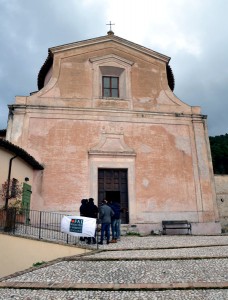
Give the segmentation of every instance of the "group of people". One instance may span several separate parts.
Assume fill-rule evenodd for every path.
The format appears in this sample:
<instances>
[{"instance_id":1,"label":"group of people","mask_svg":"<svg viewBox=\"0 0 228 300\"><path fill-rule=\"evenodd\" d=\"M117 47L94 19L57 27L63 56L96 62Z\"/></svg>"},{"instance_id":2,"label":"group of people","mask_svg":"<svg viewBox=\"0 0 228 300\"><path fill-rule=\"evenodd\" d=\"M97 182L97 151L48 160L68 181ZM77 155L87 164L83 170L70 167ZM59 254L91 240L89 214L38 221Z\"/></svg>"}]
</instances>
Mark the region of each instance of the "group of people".
<instances>
[{"instance_id":1,"label":"group of people","mask_svg":"<svg viewBox=\"0 0 228 300\"><path fill-rule=\"evenodd\" d=\"M120 216L121 211L120 204L114 201L109 201L109 202L105 199L103 200L101 205L99 209L94 203L94 199L92 198L87 199L82 199L80 209L80 216L92 218L98 218L98 212L99 216L98 222L101 223L101 235L100 240L98 244L103 244L105 237L107 241L107 244L111 243L115 243L119 240L121 235L120 230L121 221ZM88 244L94 243L95 245L96 241L96 232L94 237L86 238ZM110 240L110 227L111 225L112 236L112 240ZM86 239L81 236L80 240L84 241Z\"/></svg>"}]
</instances>

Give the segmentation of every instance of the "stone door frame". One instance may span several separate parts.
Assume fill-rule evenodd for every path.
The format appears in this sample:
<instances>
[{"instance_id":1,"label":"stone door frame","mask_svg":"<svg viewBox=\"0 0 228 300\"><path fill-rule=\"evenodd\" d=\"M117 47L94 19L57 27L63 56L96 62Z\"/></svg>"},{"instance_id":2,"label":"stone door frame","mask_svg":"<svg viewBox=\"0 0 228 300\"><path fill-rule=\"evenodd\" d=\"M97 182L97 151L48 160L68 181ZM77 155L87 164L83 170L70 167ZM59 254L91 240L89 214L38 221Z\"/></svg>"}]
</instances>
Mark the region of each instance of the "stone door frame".
<instances>
[{"instance_id":1,"label":"stone door frame","mask_svg":"<svg viewBox=\"0 0 228 300\"><path fill-rule=\"evenodd\" d=\"M98 169L127 169L128 173L128 197L129 219L129 223L133 223L136 219L136 208L135 185L135 157L119 156L116 157L95 155L90 155L89 160L89 195L94 198L96 205L98 202Z\"/></svg>"}]
</instances>

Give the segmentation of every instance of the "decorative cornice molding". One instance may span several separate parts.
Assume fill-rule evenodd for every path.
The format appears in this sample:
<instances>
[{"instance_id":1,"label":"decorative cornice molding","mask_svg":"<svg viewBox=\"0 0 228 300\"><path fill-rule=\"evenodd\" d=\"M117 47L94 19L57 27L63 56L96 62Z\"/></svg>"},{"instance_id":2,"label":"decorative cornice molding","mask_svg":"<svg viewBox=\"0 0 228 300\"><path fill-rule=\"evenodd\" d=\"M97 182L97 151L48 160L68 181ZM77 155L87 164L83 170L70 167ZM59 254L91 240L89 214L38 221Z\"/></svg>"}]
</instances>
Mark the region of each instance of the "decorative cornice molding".
<instances>
[{"instance_id":1,"label":"decorative cornice molding","mask_svg":"<svg viewBox=\"0 0 228 300\"><path fill-rule=\"evenodd\" d=\"M130 156L134 156L136 155L134 150L127 146L124 140L124 137L122 133L104 133L104 131L101 135L99 143L92 148L88 151L89 155L106 155L121 156L125 155Z\"/></svg>"}]
</instances>

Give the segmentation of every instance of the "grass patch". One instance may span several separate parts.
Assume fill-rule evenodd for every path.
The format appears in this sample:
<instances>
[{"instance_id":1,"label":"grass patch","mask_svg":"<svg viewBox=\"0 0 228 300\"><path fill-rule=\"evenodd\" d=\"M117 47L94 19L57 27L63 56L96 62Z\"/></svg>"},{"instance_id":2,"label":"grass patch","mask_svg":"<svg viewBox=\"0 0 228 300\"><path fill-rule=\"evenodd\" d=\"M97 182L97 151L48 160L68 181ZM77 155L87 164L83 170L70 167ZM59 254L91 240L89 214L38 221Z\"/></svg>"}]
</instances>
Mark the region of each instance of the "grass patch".
<instances>
[{"instance_id":1,"label":"grass patch","mask_svg":"<svg viewBox=\"0 0 228 300\"><path fill-rule=\"evenodd\" d=\"M33 267L38 267L46 263L45 261L43 261L39 262L33 263Z\"/></svg>"}]
</instances>

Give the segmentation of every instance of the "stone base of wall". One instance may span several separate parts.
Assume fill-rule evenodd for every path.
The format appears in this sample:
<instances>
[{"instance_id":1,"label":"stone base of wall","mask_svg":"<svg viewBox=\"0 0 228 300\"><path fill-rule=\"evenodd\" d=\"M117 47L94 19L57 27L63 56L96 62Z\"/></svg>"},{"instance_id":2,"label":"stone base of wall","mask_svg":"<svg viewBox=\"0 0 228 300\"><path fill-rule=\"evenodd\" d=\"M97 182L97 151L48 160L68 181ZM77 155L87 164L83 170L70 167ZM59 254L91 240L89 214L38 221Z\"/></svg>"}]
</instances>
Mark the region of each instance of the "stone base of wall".
<instances>
[{"instance_id":1,"label":"stone base of wall","mask_svg":"<svg viewBox=\"0 0 228 300\"><path fill-rule=\"evenodd\" d=\"M224 233L228 233L228 217L223 217L225 218L220 218L220 220L223 234Z\"/></svg>"},{"instance_id":2,"label":"stone base of wall","mask_svg":"<svg viewBox=\"0 0 228 300\"><path fill-rule=\"evenodd\" d=\"M216 175L214 176L215 180L216 192L216 197L218 208L222 229L223 233L228 232L228 175Z\"/></svg>"},{"instance_id":3,"label":"stone base of wall","mask_svg":"<svg viewBox=\"0 0 228 300\"><path fill-rule=\"evenodd\" d=\"M221 226L220 222L210 222L206 223L192 223L192 234L197 235L212 235L221 234Z\"/></svg>"},{"instance_id":4,"label":"stone base of wall","mask_svg":"<svg viewBox=\"0 0 228 300\"><path fill-rule=\"evenodd\" d=\"M125 228L127 225L126 233L135 234L133 233L138 233L142 235L149 235L153 234L157 235L162 234L162 228L161 223L149 223L145 224L133 224L125 225ZM221 226L220 222L216 222L198 223L193 223L192 221L192 234L195 235L214 235L221 234ZM167 235L170 234L187 234L188 230L173 230L169 229L171 230L167 230Z\"/></svg>"}]
</instances>

